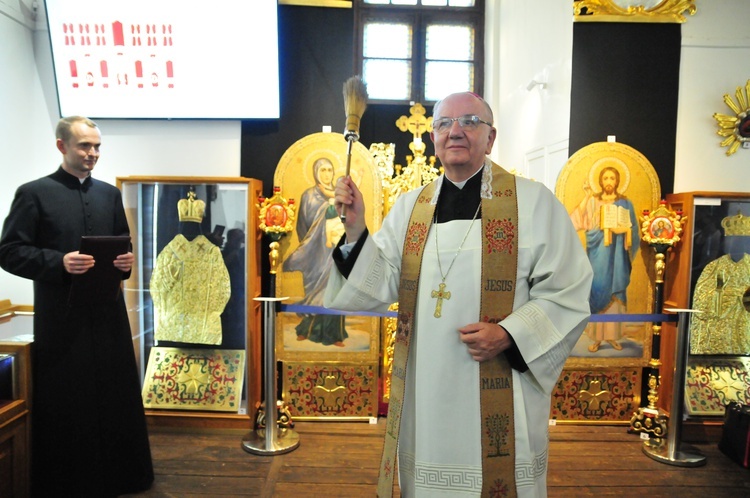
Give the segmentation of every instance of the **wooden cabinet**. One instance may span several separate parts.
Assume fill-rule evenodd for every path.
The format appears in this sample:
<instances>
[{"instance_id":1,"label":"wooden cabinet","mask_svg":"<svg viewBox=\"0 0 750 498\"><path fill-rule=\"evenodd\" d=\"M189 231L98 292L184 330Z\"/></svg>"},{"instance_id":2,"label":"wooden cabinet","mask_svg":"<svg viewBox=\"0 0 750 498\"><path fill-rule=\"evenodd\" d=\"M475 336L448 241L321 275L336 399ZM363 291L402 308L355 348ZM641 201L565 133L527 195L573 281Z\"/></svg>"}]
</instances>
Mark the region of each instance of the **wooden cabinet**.
<instances>
[{"instance_id":1,"label":"wooden cabinet","mask_svg":"<svg viewBox=\"0 0 750 498\"><path fill-rule=\"evenodd\" d=\"M30 495L30 403L31 381L30 365L31 357L31 343L27 342L0 341L0 354L4 357L2 374L0 380L3 384L0 389L0 497L13 497L22 498ZM11 307L9 301L0 301L0 329L5 337L13 337L13 321L17 307Z\"/></svg>"},{"instance_id":2,"label":"wooden cabinet","mask_svg":"<svg viewBox=\"0 0 750 498\"><path fill-rule=\"evenodd\" d=\"M4 403L0 400L0 496L21 498L29 495L29 414L26 400L16 400Z\"/></svg>"}]
</instances>

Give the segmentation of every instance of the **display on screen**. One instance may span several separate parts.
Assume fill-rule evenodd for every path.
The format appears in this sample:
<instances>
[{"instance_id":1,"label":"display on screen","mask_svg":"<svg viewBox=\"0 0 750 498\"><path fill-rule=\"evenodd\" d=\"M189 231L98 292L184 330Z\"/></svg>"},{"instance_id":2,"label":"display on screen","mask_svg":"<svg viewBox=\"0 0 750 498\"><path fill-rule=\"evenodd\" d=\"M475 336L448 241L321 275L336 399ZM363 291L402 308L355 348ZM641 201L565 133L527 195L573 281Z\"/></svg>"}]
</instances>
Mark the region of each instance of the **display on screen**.
<instances>
[{"instance_id":1,"label":"display on screen","mask_svg":"<svg viewBox=\"0 0 750 498\"><path fill-rule=\"evenodd\" d=\"M62 116L82 115L94 118L219 119L273 119L279 117L278 17L276 0L220 0L213 2L188 0L45 0L46 9L60 112Z\"/></svg>"}]
</instances>

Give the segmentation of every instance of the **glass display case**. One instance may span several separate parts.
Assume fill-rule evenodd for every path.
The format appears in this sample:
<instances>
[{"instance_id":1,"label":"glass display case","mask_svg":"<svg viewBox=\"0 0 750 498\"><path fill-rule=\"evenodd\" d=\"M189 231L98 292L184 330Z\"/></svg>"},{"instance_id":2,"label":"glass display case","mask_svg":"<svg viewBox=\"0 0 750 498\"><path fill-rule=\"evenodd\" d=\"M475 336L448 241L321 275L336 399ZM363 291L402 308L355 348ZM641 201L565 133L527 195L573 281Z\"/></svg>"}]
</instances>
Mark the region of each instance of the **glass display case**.
<instances>
[{"instance_id":1,"label":"glass display case","mask_svg":"<svg viewBox=\"0 0 750 498\"><path fill-rule=\"evenodd\" d=\"M685 392L685 413L694 420L720 424L726 403L734 400L745 404L750 403L750 193L706 192L668 194L666 199L673 209L682 212L684 221L683 238L668 261L666 271L665 308L692 309L698 313L691 313ZM670 407L673 385L665 372L672 372L674 367L674 345L676 341L676 325L664 323L662 341L662 381L659 402L661 408Z\"/></svg>"},{"instance_id":2,"label":"glass display case","mask_svg":"<svg viewBox=\"0 0 750 498\"><path fill-rule=\"evenodd\" d=\"M215 425L221 427L246 427L261 399L260 308L253 298L260 295L260 242L257 200L262 193L262 183L257 179L212 177L122 177L117 179L128 219L136 262L131 278L125 281L123 289L130 319L143 388L144 407L151 423L171 425Z\"/></svg>"}]
</instances>

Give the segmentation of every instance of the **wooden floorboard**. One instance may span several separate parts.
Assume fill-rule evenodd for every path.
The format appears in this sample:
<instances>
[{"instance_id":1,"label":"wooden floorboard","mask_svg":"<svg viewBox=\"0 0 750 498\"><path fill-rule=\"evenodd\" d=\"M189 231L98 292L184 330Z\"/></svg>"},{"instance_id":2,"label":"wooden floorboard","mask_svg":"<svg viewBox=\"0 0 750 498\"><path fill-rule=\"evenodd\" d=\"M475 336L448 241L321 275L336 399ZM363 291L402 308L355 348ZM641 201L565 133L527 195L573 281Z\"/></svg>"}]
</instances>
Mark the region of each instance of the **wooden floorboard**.
<instances>
[{"instance_id":1,"label":"wooden floorboard","mask_svg":"<svg viewBox=\"0 0 750 498\"><path fill-rule=\"evenodd\" d=\"M262 456L249 453L242 448L242 440L248 431L226 430L150 428L150 437L156 477L152 490L132 496L182 498L214 496L259 497L370 497L375 495L385 422L382 418L377 424L358 422L298 422L294 428L300 437L300 446L292 452L273 456ZM594 426L558 424L550 427L550 450L547 492L550 498L587 497L636 497L640 498L707 497L713 498L750 496L750 471L737 465L719 451L716 442L690 443L706 457L706 465L692 468L664 464L645 455L639 435L629 433L626 426Z\"/></svg>"}]
</instances>

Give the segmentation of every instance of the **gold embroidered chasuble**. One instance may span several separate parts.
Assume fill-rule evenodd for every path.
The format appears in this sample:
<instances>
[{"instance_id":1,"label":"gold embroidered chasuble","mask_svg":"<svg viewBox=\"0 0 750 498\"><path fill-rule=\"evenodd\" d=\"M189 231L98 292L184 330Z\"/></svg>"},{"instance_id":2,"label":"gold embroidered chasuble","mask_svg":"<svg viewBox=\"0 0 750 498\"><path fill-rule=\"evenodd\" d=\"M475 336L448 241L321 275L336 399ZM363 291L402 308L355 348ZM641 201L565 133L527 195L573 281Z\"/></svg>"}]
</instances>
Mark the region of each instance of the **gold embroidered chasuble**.
<instances>
[{"instance_id":1,"label":"gold embroidered chasuble","mask_svg":"<svg viewBox=\"0 0 750 498\"><path fill-rule=\"evenodd\" d=\"M399 290L399 313L384 450L381 461L378 493L380 497L391 496L396 463L395 455L398 444L404 398L409 352L417 305L417 290L426 239L434 216L435 205L432 201L439 183L434 182L422 190L412 212L404 242ZM490 192L483 192L481 204L482 218L481 310L477 321L498 323L513 311L518 249L518 215L515 176L499 168L494 167ZM495 358L480 364L479 383L481 412L482 496L516 496L513 397L513 378L511 368L503 353ZM442 299L451 296L445 292L445 285L441 284L439 290L431 292L439 308Z\"/></svg>"},{"instance_id":2,"label":"gold embroidered chasuble","mask_svg":"<svg viewBox=\"0 0 750 498\"><path fill-rule=\"evenodd\" d=\"M750 287L750 254L744 254L738 261L734 261L730 255L725 255L711 262L703 269L696 284L693 296L693 308L701 312L692 315L690 329L690 353L695 354L721 354L744 355L750 354L750 313L746 310L743 300Z\"/></svg>"},{"instance_id":3,"label":"gold embroidered chasuble","mask_svg":"<svg viewBox=\"0 0 750 498\"><path fill-rule=\"evenodd\" d=\"M217 345L222 343L221 315L230 297L230 284L229 275L219 248L201 234L190 242L182 234L178 234L158 255L150 283L150 288L155 310L155 327L154 338L158 340Z\"/></svg>"}]
</instances>

